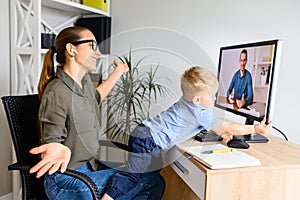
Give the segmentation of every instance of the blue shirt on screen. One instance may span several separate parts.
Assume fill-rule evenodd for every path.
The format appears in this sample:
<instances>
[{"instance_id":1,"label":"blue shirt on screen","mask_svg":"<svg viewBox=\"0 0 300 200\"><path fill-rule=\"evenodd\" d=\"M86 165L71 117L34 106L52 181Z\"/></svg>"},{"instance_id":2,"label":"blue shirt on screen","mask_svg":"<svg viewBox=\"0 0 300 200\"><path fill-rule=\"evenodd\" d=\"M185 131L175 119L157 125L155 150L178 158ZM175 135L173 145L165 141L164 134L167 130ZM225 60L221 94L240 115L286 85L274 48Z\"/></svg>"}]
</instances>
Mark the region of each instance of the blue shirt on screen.
<instances>
[{"instance_id":1,"label":"blue shirt on screen","mask_svg":"<svg viewBox=\"0 0 300 200\"><path fill-rule=\"evenodd\" d=\"M227 91L227 99L228 99L232 91L233 88L234 90L234 98L237 99L241 100L242 99L242 95L244 94L245 106L251 105L253 101L253 93L252 78L251 73L247 70L245 68L244 74L241 78L240 70L236 71L234 75Z\"/></svg>"}]
</instances>

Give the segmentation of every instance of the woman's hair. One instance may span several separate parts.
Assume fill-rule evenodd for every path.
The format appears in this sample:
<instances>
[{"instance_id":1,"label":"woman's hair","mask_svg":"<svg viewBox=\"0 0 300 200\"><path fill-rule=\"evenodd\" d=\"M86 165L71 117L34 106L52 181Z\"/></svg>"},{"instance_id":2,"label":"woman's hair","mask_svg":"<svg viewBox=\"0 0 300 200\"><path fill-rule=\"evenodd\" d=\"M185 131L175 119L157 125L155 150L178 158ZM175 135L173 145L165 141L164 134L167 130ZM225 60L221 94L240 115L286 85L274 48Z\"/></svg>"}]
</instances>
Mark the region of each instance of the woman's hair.
<instances>
[{"instance_id":1,"label":"woman's hair","mask_svg":"<svg viewBox=\"0 0 300 200\"><path fill-rule=\"evenodd\" d=\"M48 83L55 77L55 71L53 57L56 52L56 60L59 65L58 67L63 67L66 62L66 54L65 52L66 48L66 44L71 43L77 41L82 38L81 37L81 32L87 30L86 28L77 26L72 26L74 27L69 27L62 30L56 37L54 44L54 46L49 49L45 55L44 59L43 66L41 73L40 78L38 85L38 95L41 100L43 93L43 92Z\"/></svg>"},{"instance_id":2,"label":"woman's hair","mask_svg":"<svg viewBox=\"0 0 300 200\"><path fill-rule=\"evenodd\" d=\"M211 88L215 90L217 90L219 84L215 75L211 72L201 67L195 66L194 66L185 71L182 76L181 81L181 89L183 93L184 98L188 100L192 100L195 95L200 92L206 88Z\"/></svg>"}]
</instances>

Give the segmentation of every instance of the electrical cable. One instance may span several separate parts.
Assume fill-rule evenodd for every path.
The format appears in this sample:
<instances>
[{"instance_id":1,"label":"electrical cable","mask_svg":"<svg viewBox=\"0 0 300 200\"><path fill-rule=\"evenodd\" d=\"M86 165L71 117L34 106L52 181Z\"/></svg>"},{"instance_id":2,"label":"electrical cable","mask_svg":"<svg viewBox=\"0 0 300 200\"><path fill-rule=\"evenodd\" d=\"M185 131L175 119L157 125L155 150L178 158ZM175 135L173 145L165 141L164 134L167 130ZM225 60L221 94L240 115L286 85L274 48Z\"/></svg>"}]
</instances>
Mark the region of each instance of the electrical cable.
<instances>
[{"instance_id":1,"label":"electrical cable","mask_svg":"<svg viewBox=\"0 0 300 200\"><path fill-rule=\"evenodd\" d=\"M280 130L277 128L273 126L271 127L276 130L281 134L283 135L286 141L288 141L288 139L286 135Z\"/></svg>"}]
</instances>

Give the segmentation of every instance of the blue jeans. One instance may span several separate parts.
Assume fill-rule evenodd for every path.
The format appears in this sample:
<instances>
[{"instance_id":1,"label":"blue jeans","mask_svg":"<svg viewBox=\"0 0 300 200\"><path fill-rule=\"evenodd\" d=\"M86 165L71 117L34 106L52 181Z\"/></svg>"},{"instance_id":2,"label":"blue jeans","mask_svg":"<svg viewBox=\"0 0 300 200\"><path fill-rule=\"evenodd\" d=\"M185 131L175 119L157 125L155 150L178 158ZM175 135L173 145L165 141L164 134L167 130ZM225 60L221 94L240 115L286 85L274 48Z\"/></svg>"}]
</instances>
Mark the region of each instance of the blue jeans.
<instances>
[{"instance_id":1,"label":"blue jeans","mask_svg":"<svg viewBox=\"0 0 300 200\"><path fill-rule=\"evenodd\" d=\"M128 192L140 187L140 184L151 183L151 180L157 180L159 176L162 179L161 184L157 184L155 189L156 191L155 198L150 195L146 199L152 198L156 200L161 199L165 188L165 183L159 172L163 165L163 162L161 152L161 148L156 144L151 135L150 129L142 124L139 124L132 132L129 138L128 147L129 152L128 157L126 164L126 168L124 171L120 171L113 176L110 189L106 192L111 196L116 197L116 198L124 194L128 194Z\"/></svg>"},{"instance_id":2,"label":"blue jeans","mask_svg":"<svg viewBox=\"0 0 300 200\"><path fill-rule=\"evenodd\" d=\"M88 200L92 199L91 193L87 186L79 180L75 178L63 174L55 173L51 175L46 174L44 177L44 184L47 195L50 200L64 200L68 199L77 200ZM143 200L150 199L157 200L161 198L156 195L162 196L161 195L163 192L160 187L156 187L159 185L164 185L164 179L159 175L157 176L153 176L145 177L138 185L123 196L118 199L121 200L130 200L128 199ZM106 189L111 177L118 171L110 168L104 169L100 169L94 172L87 163L82 166L76 170L84 173L90 177L97 185L99 190L102 195L105 193Z\"/></svg>"}]
</instances>

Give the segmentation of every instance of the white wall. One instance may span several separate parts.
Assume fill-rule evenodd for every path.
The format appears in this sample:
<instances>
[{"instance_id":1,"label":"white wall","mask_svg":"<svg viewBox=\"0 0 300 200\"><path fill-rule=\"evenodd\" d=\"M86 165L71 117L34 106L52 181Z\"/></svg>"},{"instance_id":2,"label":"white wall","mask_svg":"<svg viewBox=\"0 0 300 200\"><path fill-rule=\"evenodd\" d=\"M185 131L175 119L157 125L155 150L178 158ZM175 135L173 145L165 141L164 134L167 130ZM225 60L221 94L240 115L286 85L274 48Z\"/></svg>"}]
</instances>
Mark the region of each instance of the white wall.
<instances>
[{"instance_id":1,"label":"white wall","mask_svg":"<svg viewBox=\"0 0 300 200\"><path fill-rule=\"evenodd\" d=\"M118 53L123 52L129 49L130 44L142 54L150 52L163 52L168 55L154 58L152 62L164 62L167 69L166 74L174 81L174 91L180 91L176 86L180 73L190 65L200 65L205 66L216 72L218 62L219 48L226 45L245 43L279 38L283 40L283 49L281 67L273 122L275 126L279 128L286 133L291 141L300 144L300 135L297 120L300 109L295 101L300 97L300 90L296 88L297 80L300 69L298 59L298 50L300 43L300 28L299 24L300 14L299 10L300 4L299 0L256 0L250 1L228 0L224 1L218 0L191 0L187 1L171 0L112 0L113 32L113 36L117 38L113 43L113 51ZM236 120L242 120L234 115L225 115ZM274 129L271 134L279 135Z\"/></svg>"},{"instance_id":2,"label":"white wall","mask_svg":"<svg viewBox=\"0 0 300 200\"><path fill-rule=\"evenodd\" d=\"M0 77L1 82L0 87L0 97L5 95L9 95L10 62L9 57L10 59L9 32L9 0L1 1L0 16L0 23L2 27L0 33L0 59L1 67L0 65L1 70ZM12 172L8 172L7 167L12 161L12 157L11 142L7 123L6 118L2 104L1 102L0 105L0 163L0 197L6 195L12 192Z\"/></svg>"}]
</instances>

